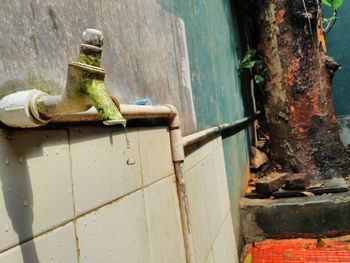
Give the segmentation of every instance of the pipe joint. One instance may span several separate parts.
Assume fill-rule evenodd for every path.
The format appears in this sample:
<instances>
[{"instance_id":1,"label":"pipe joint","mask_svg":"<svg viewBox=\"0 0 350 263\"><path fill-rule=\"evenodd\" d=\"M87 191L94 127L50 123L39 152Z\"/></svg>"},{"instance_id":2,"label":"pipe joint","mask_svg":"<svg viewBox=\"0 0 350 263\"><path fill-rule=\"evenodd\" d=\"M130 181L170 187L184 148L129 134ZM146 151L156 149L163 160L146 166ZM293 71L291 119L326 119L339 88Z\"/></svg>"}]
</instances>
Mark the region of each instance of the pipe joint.
<instances>
[{"instance_id":1,"label":"pipe joint","mask_svg":"<svg viewBox=\"0 0 350 263\"><path fill-rule=\"evenodd\" d=\"M26 90L13 93L6 96L0 100L0 120L6 125L11 127L32 128L39 127L45 125L48 121L41 117L39 113L36 109L35 102L42 97L48 95L38 90Z\"/></svg>"},{"instance_id":2,"label":"pipe joint","mask_svg":"<svg viewBox=\"0 0 350 263\"><path fill-rule=\"evenodd\" d=\"M165 106L169 108L170 108L171 112L169 115L168 120L169 118L169 128L170 130L175 129L179 129L181 125L181 123L179 115L177 110L175 106L170 104L166 104Z\"/></svg>"}]
</instances>

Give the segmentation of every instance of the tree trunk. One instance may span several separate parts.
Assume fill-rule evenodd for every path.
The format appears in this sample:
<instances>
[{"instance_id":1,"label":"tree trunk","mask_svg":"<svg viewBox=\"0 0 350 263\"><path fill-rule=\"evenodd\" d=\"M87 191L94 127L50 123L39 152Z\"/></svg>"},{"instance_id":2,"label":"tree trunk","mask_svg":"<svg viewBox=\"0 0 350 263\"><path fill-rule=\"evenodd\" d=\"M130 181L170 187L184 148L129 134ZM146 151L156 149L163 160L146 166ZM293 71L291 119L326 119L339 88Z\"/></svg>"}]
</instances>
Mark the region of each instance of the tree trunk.
<instances>
[{"instance_id":1,"label":"tree trunk","mask_svg":"<svg viewBox=\"0 0 350 263\"><path fill-rule=\"evenodd\" d=\"M321 1L315 0L267 0L252 2L259 3L259 50L263 55L266 65L266 104L265 108L267 128L271 138L271 157L273 161L281 166L284 171L301 172L308 172L311 176L325 179L340 176L348 176L350 169L349 161L339 137L331 90L331 73L326 55L322 44L323 34L321 26Z\"/></svg>"}]
</instances>

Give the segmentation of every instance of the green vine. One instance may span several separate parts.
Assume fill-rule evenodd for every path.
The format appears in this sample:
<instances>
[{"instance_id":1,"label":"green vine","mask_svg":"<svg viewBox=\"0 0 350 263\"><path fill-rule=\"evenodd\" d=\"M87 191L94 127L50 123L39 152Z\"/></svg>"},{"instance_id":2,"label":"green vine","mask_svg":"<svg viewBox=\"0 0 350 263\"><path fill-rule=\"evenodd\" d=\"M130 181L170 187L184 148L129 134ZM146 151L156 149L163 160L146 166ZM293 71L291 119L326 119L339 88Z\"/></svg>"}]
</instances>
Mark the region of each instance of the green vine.
<instances>
[{"instance_id":1,"label":"green vine","mask_svg":"<svg viewBox=\"0 0 350 263\"><path fill-rule=\"evenodd\" d=\"M338 18L338 9L343 5L344 1L345 0L330 0L332 1L326 0L322 0L322 2L324 5L333 9L333 11L332 15L328 18L323 18L323 28L326 35L332 29Z\"/></svg>"}]
</instances>

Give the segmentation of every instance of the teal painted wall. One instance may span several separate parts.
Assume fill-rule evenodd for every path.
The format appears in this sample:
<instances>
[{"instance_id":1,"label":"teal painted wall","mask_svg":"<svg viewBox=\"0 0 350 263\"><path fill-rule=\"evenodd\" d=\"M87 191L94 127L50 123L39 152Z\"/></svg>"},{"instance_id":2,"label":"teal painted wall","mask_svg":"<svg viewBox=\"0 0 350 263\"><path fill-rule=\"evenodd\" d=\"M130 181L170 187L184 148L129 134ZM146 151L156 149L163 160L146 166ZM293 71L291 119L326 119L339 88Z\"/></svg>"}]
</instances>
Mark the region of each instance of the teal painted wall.
<instances>
[{"instance_id":1,"label":"teal painted wall","mask_svg":"<svg viewBox=\"0 0 350 263\"><path fill-rule=\"evenodd\" d=\"M238 60L241 56L236 18L232 12L230 0L158 0L163 8L184 20L185 23L191 74L193 96L198 128L206 128L218 123L230 122L244 117L244 108L241 94L240 79L237 71ZM242 181L249 168L249 164L247 140L247 131L243 130L239 133L224 140L224 148L226 165L234 226L238 242L240 230L238 208Z\"/></svg>"},{"instance_id":2,"label":"teal painted wall","mask_svg":"<svg viewBox=\"0 0 350 263\"><path fill-rule=\"evenodd\" d=\"M341 69L337 71L333 81L333 93L336 111L338 116L346 116L350 115L350 91L348 81L349 81L350 67L350 54L349 50L350 40L350 28L349 24L350 18L350 1L345 0L343 6L339 9L338 14L338 20L333 28L327 36L326 41L327 42L328 54L336 59L339 64L343 65ZM324 7L325 13L326 16L330 14L330 10L326 7Z\"/></svg>"}]
</instances>

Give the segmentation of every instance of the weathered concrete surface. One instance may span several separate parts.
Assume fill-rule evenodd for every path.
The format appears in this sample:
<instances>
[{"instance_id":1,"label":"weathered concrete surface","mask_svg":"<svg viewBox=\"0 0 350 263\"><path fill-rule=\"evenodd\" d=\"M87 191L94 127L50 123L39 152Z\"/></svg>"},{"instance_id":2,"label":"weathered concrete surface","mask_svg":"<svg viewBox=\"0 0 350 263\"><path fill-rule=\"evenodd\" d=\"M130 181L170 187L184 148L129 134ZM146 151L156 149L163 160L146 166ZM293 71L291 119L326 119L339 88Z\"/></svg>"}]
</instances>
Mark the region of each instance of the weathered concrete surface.
<instances>
[{"instance_id":1,"label":"weathered concrete surface","mask_svg":"<svg viewBox=\"0 0 350 263\"><path fill-rule=\"evenodd\" d=\"M190 81L184 29L179 19L165 10L154 0L116 1L112 0L94 1L89 0L75 1L34 0L30 1L18 0L3 0L0 7L0 57L0 97L15 90L20 90L36 88L54 94L61 93L65 85L66 79L67 63L77 58L82 32L87 28L95 28L100 30L104 33L105 39L104 50L102 58L102 65L108 72L106 81L107 87L122 103L128 103L134 100L147 97L151 99L153 103L171 103L176 105L180 113L187 132L195 130L195 118Z\"/></svg>"},{"instance_id":2,"label":"weathered concrete surface","mask_svg":"<svg viewBox=\"0 0 350 263\"><path fill-rule=\"evenodd\" d=\"M350 192L330 195L301 198L288 198L275 200L249 199L244 198L241 202L241 214L244 237L247 242L259 241L268 238L292 238L305 237L310 238L331 237L345 235L350 233L350 227L349 223L350 217Z\"/></svg>"}]
</instances>

